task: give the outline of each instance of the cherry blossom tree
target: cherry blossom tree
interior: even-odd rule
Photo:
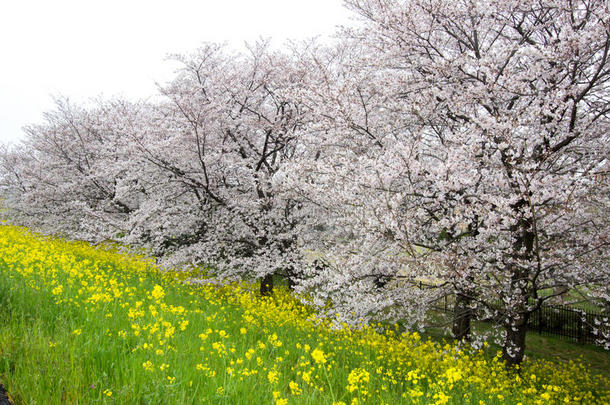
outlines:
[[[108,102],[102,107],[88,109],[74,105],[64,99],[57,99],[55,111],[45,113],[45,123],[26,127],[27,138],[23,143],[3,153],[1,161],[3,185],[6,189],[9,214],[13,220],[46,232],[61,233],[70,237],[94,241],[116,238],[117,234],[123,233],[126,217],[137,208],[137,201],[125,191],[126,160],[116,149],[116,134],[109,128],[109,117],[118,116],[118,111],[126,107],[122,101]]]
[[[282,275],[320,306],[343,321],[402,318],[409,327],[424,327],[440,298],[456,296],[452,331],[457,338],[469,338],[471,318],[495,320],[502,329],[504,360],[513,365],[523,360],[528,319],[541,305],[568,290],[608,310],[608,245],[610,92],[610,13],[607,1],[456,0],[346,0],[346,5],[360,17],[362,26],[342,30],[336,45],[322,46],[313,41],[293,46],[291,54],[275,51],[264,40],[239,53],[208,43],[192,54],[174,56],[183,66],[171,83],[160,87],[160,95],[146,102],[104,101],[82,108],[60,99],[44,124],[27,127],[28,138],[22,146],[0,151],[0,182],[8,211],[17,221],[44,230],[90,240],[113,238],[151,249],[168,264],[211,264],[218,279],[260,279],[262,294],[272,293],[274,275]],[[610,337],[600,335],[600,342],[609,345]]]
[[[282,186],[315,208],[316,215],[312,218],[307,246],[316,260],[305,268],[307,275],[298,288],[314,303],[325,309],[328,315],[350,323],[383,316],[395,320],[402,319],[408,324],[422,326],[429,306],[420,304],[428,302],[433,303],[441,294],[440,289],[421,290],[412,288],[414,283],[420,283],[407,267],[408,257],[404,246],[390,242],[388,228],[385,206],[388,195],[373,188],[371,181],[376,175],[374,163],[391,144],[391,138],[404,131],[408,123],[400,110],[394,108],[395,102],[384,90],[388,85],[389,76],[379,75],[377,70],[367,69],[366,55],[358,41],[345,40],[334,46],[322,46],[314,41],[295,45],[294,52],[295,63],[310,73],[310,80],[296,94],[302,104],[311,108],[315,117],[301,136],[301,142],[305,151],[285,168],[286,180]]]
[[[265,41],[250,46],[247,53],[233,53],[216,44],[207,44],[192,55],[175,56],[185,66],[170,84],[160,88],[160,96],[148,102],[101,102],[94,108],[75,107],[64,101],[58,102],[56,111],[48,114],[46,124],[27,128],[28,138],[23,149],[5,155],[6,182],[12,186],[12,212],[22,211],[24,223],[83,239],[118,237],[134,245],[147,246],[170,264],[200,263],[213,264],[220,279],[232,279],[245,276],[261,279],[261,293],[271,293],[274,274],[284,275],[291,285],[295,282],[302,254],[297,245],[300,227],[307,215],[299,201],[282,194],[278,172],[298,152],[298,130],[307,120],[307,111],[291,98],[292,89],[301,86],[307,72],[295,70],[288,56],[271,49]]]
[[[357,237],[351,247],[357,270],[335,273],[334,282],[324,281],[333,292],[342,284],[353,290],[358,284],[350,273],[361,271],[370,284],[351,296],[355,308],[364,301],[361,297],[380,276],[394,280],[426,280],[457,294],[456,321],[465,320],[465,325],[454,325],[458,334],[467,332],[470,315],[493,319],[504,327],[504,359],[512,365],[522,361],[529,315],[554,296],[554,287],[578,288],[591,296],[598,289],[604,291],[608,284],[608,138],[610,103],[608,89],[610,74],[608,55],[610,41],[608,5],[601,1],[552,2],[510,1],[474,2],[352,0],[346,3],[363,18],[365,29],[345,30],[346,42],[362,44],[362,49],[331,68],[321,68],[322,82],[334,84],[310,91],[327,98],[329,124],[312,143],[323,152],[309,170],[312,183],[327,184],[327,204],[340,212]],[[387,288],[387,293],[369,302],[386,313],[411,294],[410,302],[433,302],[403,288]],[[313,65],[325,66],[314,59]]]
[[[306,74],[292,68],[289,57],[271,50],[266,42],[251,45],[246,54],[231,53],[216,44],[207,44],[192,55],[175,56],[184,66],[174,81],[160,90],[165,99],[154,107],[143,130],[134,130],[128,137],[133,156],[144,162],[161,182],[158,192],[146,202],[146,210],[140,210],[134,218],[147,233],[157,223],[156,238],[172,245],[171,259],[176,263],[181,261],[213,264],[219,277],[225,279],[247,276],[261,279],[261,293],[271,293],[274,274],[284,275],[292,284],[302,255],[296,247],[303,215],[300,203],[292,198],[284,198],[278,188],[277,173],[298,151],[298,130],[307,118],[306,111],[289,97],[290,89],[300,84]]]

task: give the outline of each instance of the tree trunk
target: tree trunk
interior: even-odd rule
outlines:
[[[287,283],[288,289],[293,292],[296,285],[296,281],[293,276],[288,276],[287,279]]]
[[[510,286],[514,305],[505,322],[506,338],[502,352],[508,367],[520,364],[524,356],[528,320],[531,312],[527,309],[529,296],[526,292],[531,288],[528,284],[536,261],[535,254],[535,236],[533,219],[520,213],[521,208],[528,206],[528,201],[523,198],[513,205],[515,212],[520,218],[517,223],[510,227],[515,236],[515,241],[513,245],[513,255],[514,263],[510,266],[511,282]],[[532,264],[524,267],[523,262]]]
[[[464,340],[468,341],[470,337],[471,323],[473,309],[470,306],[472,300],[470,296],[462,293],[457,293],[454,309],[454,314],[452,331],[453,335],[456,340]]]
[[[521,363],[524,356],[527,327],[529,313],[524,314],[520,314],[507,320],[506,327],[506,339],[502,350],[503,358],[506,362],[508,366],[514,366]]]
[[[271,296],[273,293],[273,274],[268,274],[262,278],[260,282],[260,292],[261,296]]]
[[[297,274],[294,270],[294,266],[290,266],[285,268],[284,268],[282,272],[287,283],[287,286],[290,291],[294,291],[297,281]]]

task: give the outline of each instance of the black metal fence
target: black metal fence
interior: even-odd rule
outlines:
[[[529,330],[535,331],[544,335],[553,335],[568,339],[575,340],[580,343],[589,343],[594,344],[602,333],[608,333],[608,323],[603,321],[608,317],[595,312],[580,310],[560,305],[545,305],[530,315],[528,326]]]
[[[531,314],[528,321],[528,330],[534,331],[544,335],[551,335],[585,344],[595,344],[600,337],[610,335],[610,328],[609,315],[598,312],[577,309],[566,305],[555,305],[545,304]],[[447,313],[453,313],[454,296],[450,295],[444,295],[432,306],[435,310]],[[419,281],[419,288],[435,287],[435,285],[426,283]],[[485,318],[484,322],[493,320]]]

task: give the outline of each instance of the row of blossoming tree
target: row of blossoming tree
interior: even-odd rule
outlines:
[[[545,302],[564,292],[608,311],[610,301],[609,242],[610,62],[610,10],[606,0],[549,1],[511,0],[445,2],[438,0],[347,0],[346,4],[361,20],[357,27],[341,29],[332,46],[310,41],[275,50],[262,41],[239,53],[208,43],[191,55],[174,56],[184,67],[148,101],[100,100],[81,107],[59,99],[55,110],[45,115],[45,123],[26,127],[27,137],[23,144],[2,150],[0,163],[5,212],[14,221],[44,231],[92,241],[113,240],[147,248],[170,266],[209,264],[217,280],[257,279],[264,295],[272,292],[274,276],[281,276],[306,299],[342,321],[401,318],[409,328],[424,328],[439,297],[455,296],[452,332],[457,339],[471,339],[471,320],[492,319],[500,329],[505,361],[515,365],[523,360],[528,319]],[[606,347],[610,339],[602,325],[592,325]]]

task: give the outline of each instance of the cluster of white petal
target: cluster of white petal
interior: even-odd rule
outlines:
[[[0,154],[0,173],[6,213],[12,220],[46,231],[94,241],[117,240],[148,248],[169,266],[209,265],[218,280],[287,278],[304,298],[341,322],[357,323],[374,319],[403,320],[408,327],[421,328],[438,320],[425,318],[444,299],[455,300],[453,333],[467,338],[471,318],[493,320],[503,331],[505,359],[516,363],[522,360],[528,317],[542,305],[566,295],[610,311],[609,231],[610,81],[610,12],[606,1],[455,0],[347,0],[346,4],[362,19],[358,28],[342,28],[335,44],[322,46],[315,41],[291,45],[288,51],[276,51],[264,42],[251,45],[246,53],[235,53],[211,43],[191,54],[174,56],[184,68],[149,101],[101,100],[81,108],[61,99],[42,125],[27,127],[28,141]],[[608,345],[610,328],[606,317],[592,322],[601,344]]]

